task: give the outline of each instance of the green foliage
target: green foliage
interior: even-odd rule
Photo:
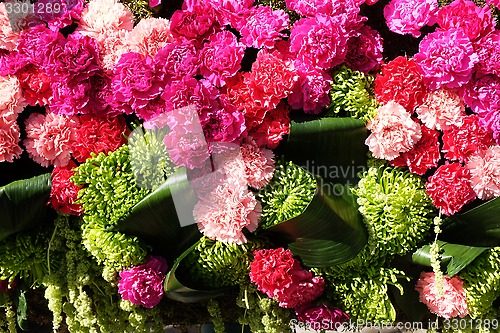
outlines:
[[[225,331],[225,327],[220,307],[218,301],[214,299],[210,299],[207,305],[207,309],[211,317],[212,322],[214,326],[214,329],[215,333],[224,333]]]
[[[331,103],[327,108],[329,109],[327,116],[348,116],[362,120],[366,123],[375,117],[378,104],[374,95],[373,84],[375,77],[374,75],[368,75],[358,71],[354,71],[345,65],[340,65],[333,74],[332,88],[330,92]]]
[[[257,3],[262,6],[268,6],[275,10],[279,9],[284,10],[288,15],[289,13],[290,21],[291,25],[293,25],[296,21],[300,19],[300,15],[294,11],[292,11],[287,8],[285,0],[257,0]]]
[[[316,191],[317,183],[313,175],[312,175],[304,169],[291,162],[278,162],[275,171],[273,178],[269,184],[258,192],[257,198],[262,204],[262,211],[260,227],[266,229],[295,217],[301,214],[310,202]]]
[[[140,20],[153,17],[153,13],[150,7],[149,6],[149,1],[147,0],[122,0],[122,4],[126,7],[133,13],[135,22],[137,23],[141,21]]]

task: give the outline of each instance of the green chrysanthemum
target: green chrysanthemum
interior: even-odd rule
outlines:
[[[167,178],[175,171],[175,166],[170,158],[163,141],[164,136],[168,133],[168,129],[161,129],[149,130],[147,129],[143,132],[141,128],[136,128],[129,138],[129,146],[131,167],[136,179],[136,182],[139,187],[154,190],[164,183]]]
[[[126,7],[133,13],[136,24],[137,23],[144,19],[153,17],[153,13],[150,7],[149,6],[149,1],[147,0],[123,0],[122,2],[125,7]]]
[[[433,219],[436,213],[431,200],[425,192],[425,184],[421,178],[405,170],[393,168],[371,168],[365,172],[358,184],[358,188],[352,190],[358,198],[359,210],[363,216],[369,235],[368,245],[372,254],[381,257],[390,257],[396,255],[403,255],[410,251],[415,249],[428,233],[433,224]]]
[[[274,176],[269,185],[258,192],[257,197],[262,204],[262,212],[260,226],[263,228],[269,228],[275,225],[300,215],[310,202],[315,194],[317,185],[316,178],[304,169],[290,162],[286,163],[281,162],[276,165]]]
[[[198,246],[185,259],[185,266],[189,268],[190,276],[209,288],[217,288],[237,285],[243,283],[248,277],[249,268],[252,257],[252,252],[265,246],[264,241],[250,239],[247,243],[240,245],[221,242],[202,237]]]
[[[378,104],[374,95],[373,84],[375,77],[374,75],[366,75],[361,72],[352,70],[343,64],[334,72],[333,77],[332,88],[330,92],[331,104],[327,107],[329,110],[326,116],[342,116],[346,114],[354,118],[357,118],[367,122],[375,117]]]

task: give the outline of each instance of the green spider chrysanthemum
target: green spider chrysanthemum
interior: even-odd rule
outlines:
[[[270,183],[265,188],[261,189],[257,195],[258,200],[262,203],[262,212],[260,226],[265,229],[300,215],[311,201],[316,191],[317,182],[313,175],[308,172],[304,169],[290,162],[286,163],[277,163],[274,176]]]
[[[329,94],[331,99],[331,104],[327,107],[328,111],[327,116],[339,116],[348,115],[354,118],[357,118],[367,122],[375,117],[378,104],[374,95],[373,84],[375,77],[374,75],[366,75],[361,72],[352,70],[343,64],[333,74],[332,88]]]
[[[365,172],[358,184],[358,188],[352,190],[358,198],[359,210],[363,216],[369,235],[368,245],[372,254],[381,257],[390,257],[396,255],[403,255],[410,251],[415,249],[428,233],[433,224],[433,219],[436,213],[431,200],[426,193],[424,181],[418,176],[405,170],[393,168],[371,168]]]

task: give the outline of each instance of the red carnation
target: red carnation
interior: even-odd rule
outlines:
[[[73,169],[77,167],[74,162],[70,161],[65,167],[55,167],[52,173],[52,185],[49,202],[54,209],[59,211],[64,214],[82,215],[83,211],[80,204],[74,204],[78,197],[78,193],[82,186],[77,186],[69,179],[74,173]]]
[[[423,103],[427,93],[427,88],[424,83],[423,79],[413,58],[408,60],[405,56],[399,56],[390,62],[384,65],[382,69],[382,73],[376,77],[374,85],[375,94],[378,101],[382,103],[386,103],[392,100],[405,107],[406,110],[412,112],[415,107]]]
[[[407,152],[403,153],[398,157],[390,162],[391,165],[397,167],[403,167],[407,166],[411,172],[419,175],[423,175],[430,169],[437,166],[440,158],[439,139],[439,132],[435,130],[430,129],[423,125],[421,125],[422,136],[421,138],[412,149]]]
[[[492,133],[479,124],[479,118],[475,115],[471,115],[463,118],[463,122],[461,126],[454,125],[444,130],[443,141],[443,152],[445,152],[445,158],[452,160],[456,160],[464,162],[470,155],[480,150],[487,148],[495,143]]]
[[[281,102],[276,109],[267,112],[263,121],[260,125],[255,127],[250,130],[249,135],[253,137],[259,146],[266,146],[271,149],[275,149],[283,138],[283,136],[289,133],[290,128],[289,109]]]
[[[73,145],[73,157],[79,162],[83,162],[90,157],[92,152],[98,154],[101,152],[106,152],[114,151],[126,142],[124,134],[126,130],[126,122],[122,116],[114,117],[106,115],[100,116],[88,114],[90,115],[82,115],[80,118],[81,125],[76,132],[76,139]]]
[[[441,210],[442,213],[446,215],[452,215],[461,210],[464,205],[471,202],[476,199],[476,195],[470,184],[470,171],[464,167],[459,163],[450,163],[439,167],[432,177],[430,177],[426,186],[426,191],[432,200],[435,207]]]

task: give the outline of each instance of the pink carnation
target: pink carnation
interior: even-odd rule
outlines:
[[[500,9],[500,0],[486,0],[486,3],[495,7],[499,9]]]
[[[493,75],[487,75],[477,79],[478,78],[471,80],[468,84],[463,87],[462,92],[465,103],[475,112],[479,114],[493,110],[500,110],[500,77]]]
[[[328,72],[324,70],[309,66],[297,66],[297,70],[299,77],[295,84],[292,92],[288,97],[288,102],[293,109],[303,109],[305,113],[318,114],[323,111],[324,107],[330,104],[330,98],[328,94],[331,89],[332,78]]]
[[[470,155],[482,149],[485,149],[494,144],[492,133],[479,125],[479,118],[475,115],[471,115],[463,118],[463,123],[459,126],[451,126],[445,130],[442,139],[443,145],[442,150],[445,154],[445,158],[452,160],[456,160],[464,162]]]
[[[313,301],[323,294],[324,290],[324,278],[315,276],[307,278],[300,281],[296,281],[289,287],[282,290],[277,291],[276,299],[278,300],[280,307],[287,308],[293,308],[309,303]]]
[[[35,113],[31,114],[26,121],[26,130],[27,136],[24,142],[27,151],[31,159],[45,167],[52,165],[59,167],[67,165],[70,160],[72,151],[72,146],[75,140],[75,133],[80,124],[77,118],[72,116],[58,115],[49,112],[45,115]]]
[[[383,50],[382,39],[378,32],[368,26],[364,26],[359,30],[360,35],[349,39],[347,44],[348,50],[345,61],[350,68],[354,70],[366,73],[377,70],[382,62],[382,52]]]
[[[459,163],[442,164],[433,175],[434,176],[429,177],[426,187],[426,192],[432,200],[433,204],[437,208],[445,215],[452,215],[461,210],[464,205],[473,201],[476,199],[476,195],[470,184],[470,172]]]
[[[22,150],[19,145],[20,139],[20,131],[19,127],[15,121],[6,121],[2,118],[0,118],[0,162],[13,162],[13,160],[20,157]]]
[[[161,300],[164,292],[163,287],[163,283],[168,268],[166,260],[164,258],[157,256],[148,256],[146,259],[146,263],[120,272],[120,280],[118,283],[118,291],[123,299],[127,300],[136,305],[141,305],[145,308],[152,308],[158,304]]]
[[[437,17],[437,23],[442,29],[447,30],[457,28],[464,32],[471,41],[474,41],[487,34],[493,31],[495,27],[495,22],[488,6],[480,7],[476,5],[473,1],[465,0],[455,0],[450,4],[443,7],[439,10]]]
[[[201,52],[202,63],[200,68],[200,72],[208,81],[216,86],[223,86],[226,79],[234,75],[240,68],[244,53],[244,46],[238,42],[236,36],[228,31],[223,31],[210,36],[207,43],[204,46]]]
[[[424,303],[429,309],[433,313],[441,317],[448,319],[456,317],[463,318],[470,313],[467,306],[466,295],[462,280],[457,276],[452,277],[444,276],[442,280],[443,295],[438,294],[435,278],[435,274],[432,272],[422,272],[418,281],[417,280],[416,289],[420,295],[420,302]]]
[[[11,24],[11,20],[7,11],[5,5],[5,1],[0,4],[0,50],[4,49],[5,50],[12,51],[16,49],[17,43],[20,33],[19,31],[14,31]]]
[[[290,126],[289,110],[282,102],[273,110],[267,112],[261,124],[251,129],[249,135],[253,137],[259,146],[266,146],[270,149],[275,149],[281,141],[284,135],[289,134]]]
[[[466,116],[465,110],[465,106],[457,91],[444,88],[440,88],[440,89],[429,92],[426,99],[423,104],[416,108],[416,113],[418,114],[419,118],[428,128],[440,130],[448,129],[451,125],[460,126],[462,123],[463,117]]]
[[[13,76],[0,76],[0,118],[4,123],[9,122],[14,122],[17,118],[18,114],[22,112],[26,104],[24,101],[23,95],[21,89],[21,85],[17,77]]]
[[[309,304],[305,305],[295,308],[296,315],[298,320],[302,322],[312,323],[316,323],[322,325],[328,323],[328,328],[337,328],[343,323],[349,320],[349,316],[345,313],[339,309],[334,307],[332,308],[323,303],[324,304],[319,305]],[[313,330],[316,325],[312,325]]]
[[[93,0],[88,3],[84,9],[77,30],[81,32],[82,34],[90,36],[98,40],[101,39],[111,31],[115,31],[124,30],[129,31],[133,29],[134,23],[133,15],[131,11],[121,3],[115,0]]]
[[[480,60],[474,50],[471,42],[461,29],[450,29],[445,31],[437,31],[426,35],[420,44],[419,51],[414,57],[417,64],[424,77],[424,79],[429,88],[434,90],[444,86],[448,88],[459,88],[471,79],[474,65]]]
[[[23,96],[27,103],[32,106],[38,105],[40,106],[44,106],[48,104],[52,97],[52,92],[50,82],[50,78],[42,69],[35,65],[29,64],[16,73],[20,81],[21,87],[23,91]]]
[[[478,72],[486,74],[494,74],[500,77],[500,48],[497,46],[500,45],[500,30],[496,30],[482,38],[474,44],[475,50],[479,57],[479,61],[477,67]]]
[[[244,115],[242,112],[237,110],[235,106],[231,104],[228,98],[223,95],[219,96],[220,106],[218,109],[207,112],[202,111],[199,113],[201,122],[207,142],[234,142],[239,139],[246,129]]]
[[[254,2],[253,0],[207,0],[203,2],[210,5],[211,10],[213,10],[216,20],[221,27],[228,25],[235,29],[239,31],[245,23],[245,18],[248,13],[253,6]],[[196,6],[190,5],[191,8]],[[191,1],[195,3],[197,1]]]
[[[421,34],[420,29],[426,25],[433,25],[435,22],[435,16],[438,9],[438,3],[434,0],[393,0],[384,7],[384,15],[388,28],[393,32],[404,35],[406,34],[410,34],[414,37],[419,37]]]
[[[78,198],[78,192],[84,186],[76,186],[69,178],[74,175],[73,169],[76,169],[76,164],[71,160],[65,167],[55,167],[52,172],[52,184],[50,196],[50,203],[53,208],[63,214],[81,215],[83,212],[81,204],[75,204]]]
[[[500,145],[500,107],[495,109],[484,112],[478,115],[479,120],[479,124],[490,132],[492,132],[494,140]]]
[[[271,150],[259,147],[251,137],[247,137],[241,146],[241,152],[245,166],[245,172],[248,185],[256,189],[260,189],[268,184],[272,178],[275,170],[274,163],[274,154]]]
[[[190,8],[182,8],[184,9],[175,11],[171,18],[171,29],[173,36],[177,38],[202,39],[207,35],[215,31],[217,26],[216,19],[216,15],[214,10],[210,5],[210,4],[204,1],[192,1]],[[184,6],[187,7],[186,2],[184,2]]]
[[[287,8],[296,12],[301,15],[306,16],[314,16],[318,14],[331,14],[333,11],[333,5],[332,1],[326,0],[315,0],[311,1],[303,0],[285,0]]]
[[[62,5],[67,10],[60,11],[59,13],[53,12],[51,14],[49,10],[45,10],[40,16],[44,21],[48,22],[49,28],[55,31],[69,26],[75,22],[80,20],[84,5],[84,0],[38,0],[37,3],[46,3],[44,8],[48,8],[47,4],[50,3],[53,5],[57,3]]]
[[[412,119],[409,113],[400,105],[392,101],[379,108],[376,117],[366,125],[371,132],[365,142],[368,146],[374,157],[381,159],[392,160],[399,156],[399,154],[409,151],[420,139],[422,135],[420,125]]]
[[[291,30],[290,41],[290,51],[296,53],[297,58],[304,63],[319,67],[325,69],[329,69],[344,62],[347,52],[347,43],[348,37],[346,32],[341,25],[336,22],[330,16],[322,15],[318,15],[311,18],[305,18],[301,19],[294,24]]]
[[[162,18],[147,18],[141,20],[126,37],[125,48],[130,52],[136,52],[141,54],[144,56],[154,57],[160,49],[164,48],[169,42],[173,41],[173,37],[170,30],[170,21]]]
[[[493,146],[486,149],[481,150],[470,156],[466,163],[466,167],[470,172],[471,177],[470,181],[473,189],[479,199],[486,200],[500,196],[500,146]]]
[[[194,77],[196,74],[200,65],[199,53],[194,44],[190,41],[185,39],[176,40],[168,44],[155,55],[154,59],[160,71],[165,74],[167,79],[179,80],[183,77]]]
[[[271,7],[265,6],[259,6],[251,8],[244,20],[244,24],[239,31],[242,36],[241,42],[247,47],[262,48],[264,47],[269,49],[273,48],[275,41],[286,36],[282,31],[288,29],[290,24],[288,15],[282,10],[272,10]]]

